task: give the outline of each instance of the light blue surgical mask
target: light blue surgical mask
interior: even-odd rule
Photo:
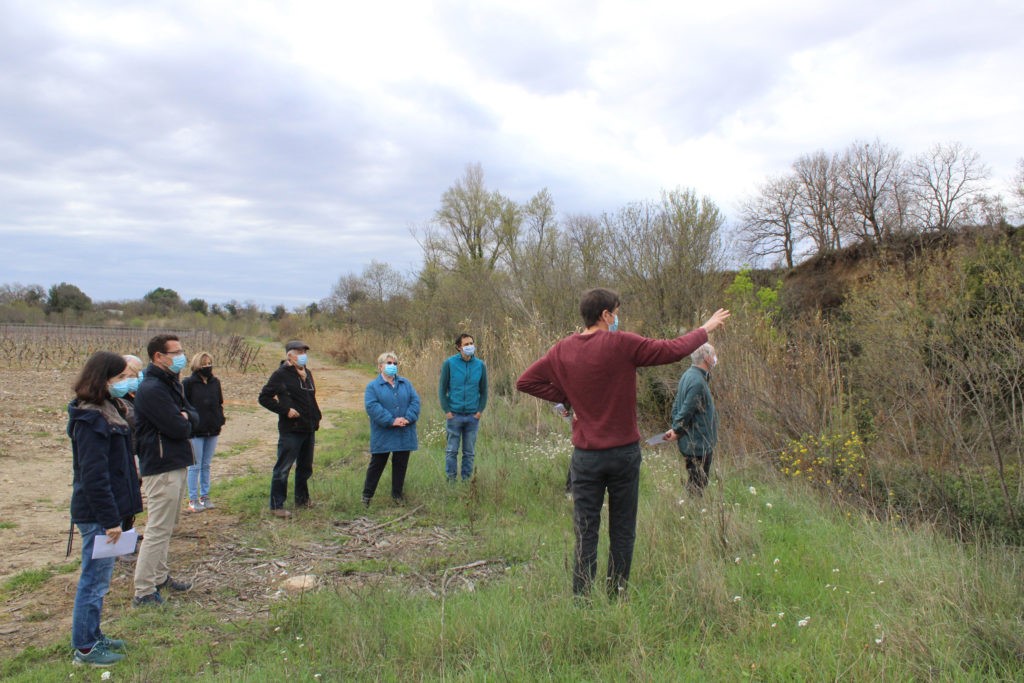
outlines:
[[[475,345],[471,344],[466,344],[468,345],[463,346],[461,350],[464,355],[472,357],[475,353]]]
[[[139,377],[134,377],[124,380],[129,383],[129,388],[127,393],[133,393],[137,392],[141,379],[141,372]]]
[[[131,391],[131,378],[119,381],[113,384],[108,385],[108,391],[113,398],[121,398]]]
[[[138,374],[138,382],[140,385],[144,377],[144,371],[140,371]]]
[[[305,367],[307,363],[308,359],[308,355],[304,353],[300,354],[296,357],[296,363],[301,367]]]
[[[608,328],[610,332],[617,332],[618,330],[619,324],[619,320],[617,315],[616,313],[614,321]]]
[[[391,363],[386,363],[384,367],[384,373],[390,377],[396,376],[398,371],[397,364]]]
[[[187,361],[187,356],[182,352],[181,354],[173,356],[171,365],[169,369],[171,373],[178,374],[186,367]]]

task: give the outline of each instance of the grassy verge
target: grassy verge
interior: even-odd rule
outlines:
[[[600,592],[584,605],[571,599],[569,569],[572,559],[571,504],[562,492],[570,447],[554,416],[534,439],[514,440],[508,435],[537,432],[527,416],[501,415],[499,407],[481,433],[475,482],[452,487],[443,482],[443,433],[429,410],[420,426],[421,448],[411,459],[405,507],[390,503],[388,469],[369,511],[359,503],[369,432],[362,414],[332,414],[334,429],[320,433],[313,491],[319,507],[283,522],[266,517],[266,476],[242,477],[219,485],[218,500],[239,516],[221,574],[203,576],[216,587],[207,602],[183,601],[163,610],[108,609],[105,630],[132,643],[128,658],[114,669],[116,680],[177,680],[201,675],[214,680],[862,680],[1020,680],[1024,675],[1020,552],[1005,548],[958,545],[931,531],[882,524],[820,501],[805,486],[756,467],[740,468],[721,457],[720,477],[702,500],[683,498],[678,462],[668,450],[646,451],[633,579],[627,601],[610,601]],[[30,681],[66,679],[74,672],[65,643],[30,649],[0,662],[0,678]],[[291,596],[277,588],[286,577],[315,575],[319,589]],[[265,579],[251,600],[233,579],[259,571]],[[98,680],[99,672],[77,672],[76,679]],[[602,537],[602,567],[608,541]]]

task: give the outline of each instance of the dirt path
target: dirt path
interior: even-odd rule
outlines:
[[[71,446],[66,434],[66,403],[76,371],[34,370],[0,370],[0,550],[0,584],[27,570],[64,565],[69,523],[68,513],[71,491]],[[256,471],[270,473],[275,459],[277,436],[275,416],[259,407],[255,399],[267,377],[228,371],[218,373],[224,386],[227,422],[218,442],[218,452],[230,452],[231,456],[213,462],[214,481]],[[53,575],[39,590],[0,602],[0,645],[19,649],[27,642],[47,643],[69,633],[71,608],[78,572]],[[314,367],[318,401],[324,411],[363,409],[363,393],[368,377],[365,373],[344,368]],[[201,546],[199,529],[209,527],[228,529],[234,522],[229,511],[219,508],[200,515],[183,515],[171,547],[174,554],[177,546]],[[117,571],[112,589],[121,603],[131,592],[130,575]],[[322,427],[331,427],[327,418]]]

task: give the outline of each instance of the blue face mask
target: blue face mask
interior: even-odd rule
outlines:
[[[131,391],[131,379],[125,379],[108,386],[108,391],[113,398],[121,398]]]
[[[393,377],[397,375],[397,365],[393,363],[386,363],[384,367],[384,373],[388,376]]]
[[[184,353],[173,356],[171,365],[169,369],[171,373],[177,374],[181,372],[185,367],[187,363],[186,355]]]
[[[608,328],[610,332],[617,332],[618,330],[619,324],[619,320],[617,315],[616,313],[614,321]]]
[[[305,367],[307,363],[308,359],[308,355],[304,353],[300,354],[296,357],[296,363],[301,367]]]
[[[138,382],[140,385],[144,377],[144,371],[140,371],[138,374]]]
[[[129,387],[127,393],[133,393],[137,392],[141,379],[141,372],[139,377],[129,378],[123,381],[128,382]]]
[[[472,357],[475,353],[475,345],[471,344],[466,344],[468,345],[463,346],[461,350],[464,355]]]

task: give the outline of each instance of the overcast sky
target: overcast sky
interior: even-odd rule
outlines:
[[[688,187],[715,200],[727,216],[770,175],[785,172],[799,154],[842,150],[854,141],[880,139],[912,156],[936,143],[959,142],[979,153],[992,172],[992,191],[1004,192],[1024,149],[1024,6],[1020,0],[708,1],[462,1],[321,2],[0,0],[0,283],[76,284],[95,300],[137,299],[156,287],[170,287],[186,298],[300,306],[326,297],[341,274],[358,273],[375,258],[410,274],[422,264],[414,233],[432,219],[442,194],[474,162],[482,163],[488,186],[522,202],[546,186],[560,214],[609,212],[633,201],[658,198],[662,189]]]

